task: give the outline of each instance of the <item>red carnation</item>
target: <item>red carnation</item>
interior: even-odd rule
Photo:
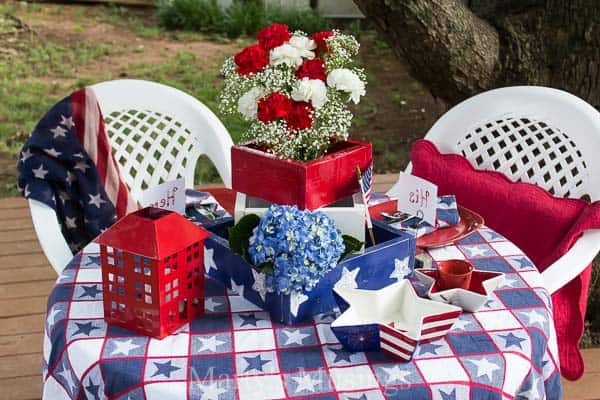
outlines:
[[[260,44],[264,49],[269,50],[273,48],[277,47],[290,40],[291,36],[292,36],[288,29],[288,26],[283,24],[275,23],[261,29],[258,33],[257,38]]]
[[[258,101],[257,115],[258,119],[264,123],[269,123],[277,119],[286,118],[290,112],[292,105],[292,100],[282,94],[277,92],[274,92]]]
[[[293,102],[291,109],[289,113],[286,118],[287,125],[289,129],[307,129],[311,128],[313,120],[311,114],[314,110],[314,107],[308,102],[301,101],[299,102]]]
[[[322,59],[314,59],[312,60],[305,60],[296,72],[296,77],[300,79],[304,78],[315,79],[319,79],[326,82],[326,77],[325,64]]]
[[[260,45],[256,44],[257,45],[252,45],[245,48],[239,53],[235,55],[234,60],[238,68],[238,73],[241,75],[247,75],[261,71],[269,64],[269,54]]]
[[[313,34],[311,37],[314,40],[318,47],[320,49],[324,52],[328,52],[328,47],[326,41],[326,39],[333,36],[333,32],[329,31],[321,31],[323,32],[318,32]]]

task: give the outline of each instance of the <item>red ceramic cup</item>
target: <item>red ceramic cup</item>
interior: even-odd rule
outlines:
[[[470,285],[472,273],[474,268],[472,264],[464,260],[446,260],[437,263],[438,269],[438,284],[441,290],[457,288],[468,289]]]

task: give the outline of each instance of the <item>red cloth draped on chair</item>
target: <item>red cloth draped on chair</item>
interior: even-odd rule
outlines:
[[[440,154],[432,142],[421,140],[414,145],[411,155],[413,174],[436,183],[440,195],[455,194],[459,204],[480,213],[485,219],[487,225],[509,239],[523,250],[541,272],[568,251],[585,230],[600,228],[600,202],[589,203],[583,200],[554,197],[545,190],[533,184],[511,181],[501,173],[492,171],[482,171],[474,169],[465,157],[455,154]],[[567,379],[576,380],[583,374],[584,366],[578,346],[583,333],[586,304],[591,272],[591,264],[583,273],[553,294],[552,298],[562,375]]]

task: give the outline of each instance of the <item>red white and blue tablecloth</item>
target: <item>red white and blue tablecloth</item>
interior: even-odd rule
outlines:
[[[318,316],[308,323],[290,326],[273,323],[267,314],[235,293],[210,280],[206,284],[206,316],[195,320],[164,340],[151,339],[115,326],[108,326],[103,319],[102,292],[98,247],[92,243],[75,257],[58,279],[48,302],[44,340],[44,399],[215,399],[264,399],[271,398],[352,399],[369,400],[389,398],[406,399],[560,399],[561,391],[555,333],[549,296],[534,265],[510,242],[490,229],[483,228],[455,244],[429,251],[434,260],[468,258],[478,269],[505,272],[505,284],[495,291],[481,310],[475,313],[463,313],[446,338],[418,346],[412,362],[397,362],[380,353],[349,353],[341,347],[329,327],[336,314],[332,312]]]

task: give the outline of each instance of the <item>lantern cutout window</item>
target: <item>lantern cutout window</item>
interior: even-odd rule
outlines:
[[[207,231],[198,227],[179,214],[170,211],[149,207],[127,215],[94,240],[100,245],[104,300],[105,319],[109,322],[158,338],[163,338],[194,318],[204,313],[204,275],[199,273],[204,269],[203,242],[209,235]]]

